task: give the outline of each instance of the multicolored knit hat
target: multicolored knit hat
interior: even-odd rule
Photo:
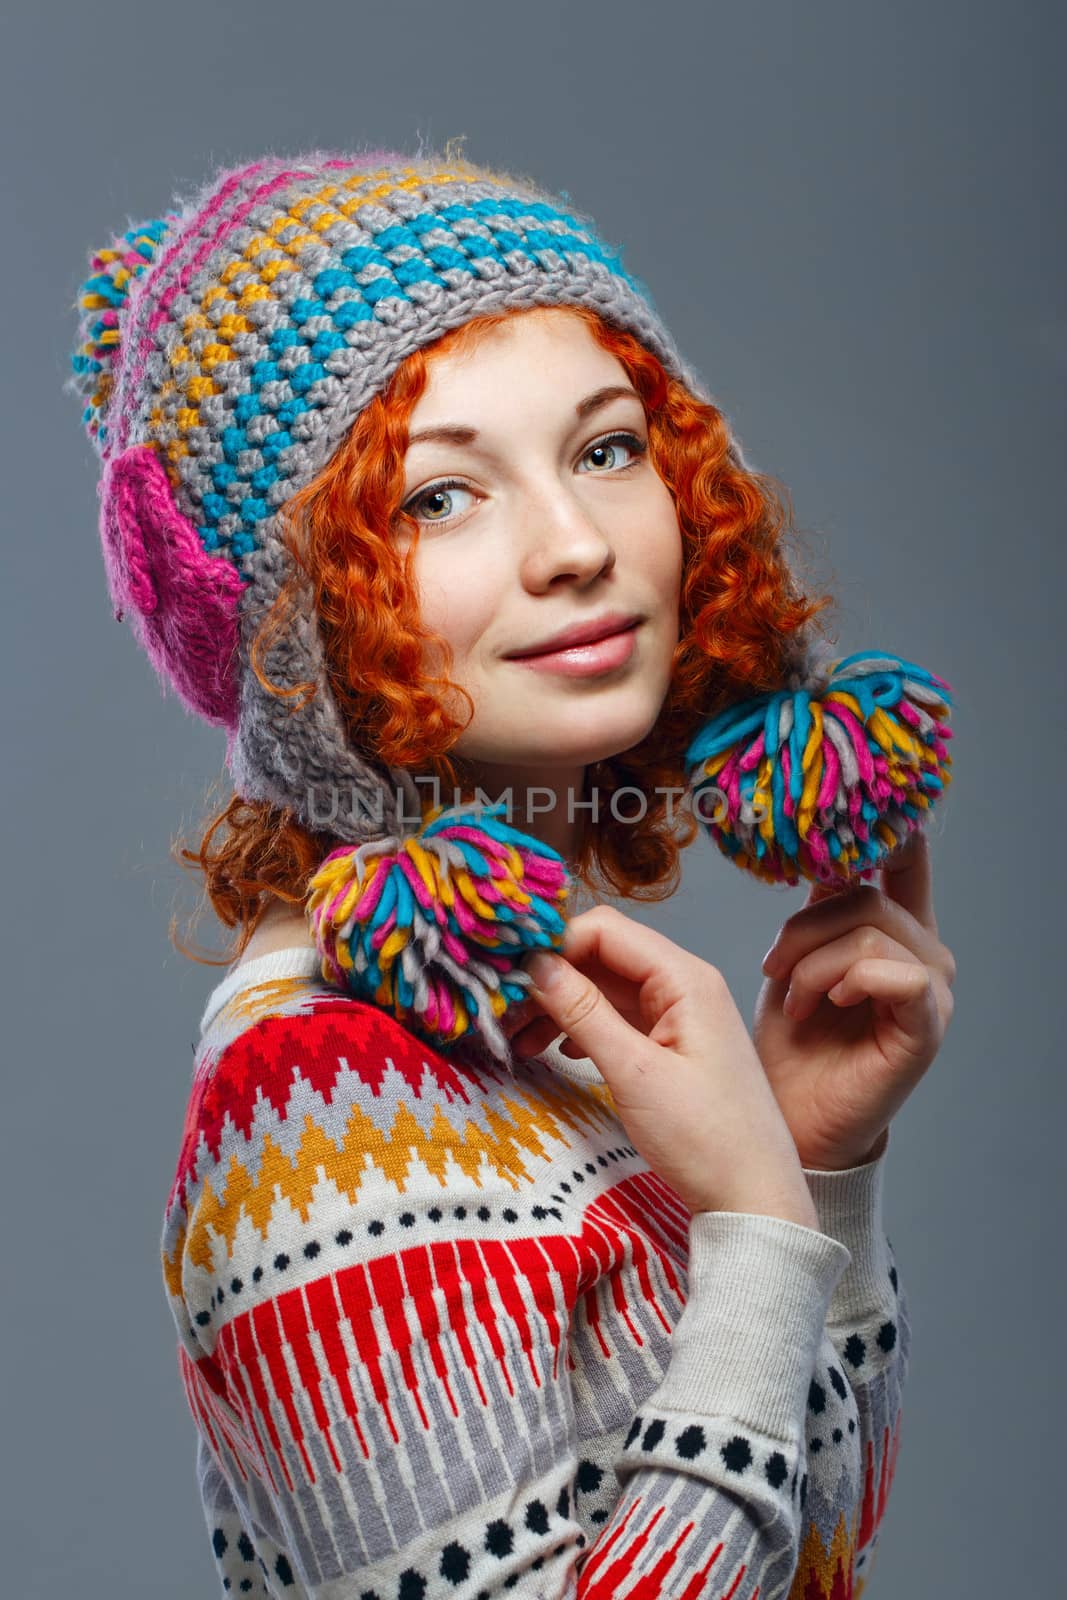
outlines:
[[[482,313],[566,304],[590,307],[629,329],[694,390],[703,393],[697,376],[683,364],[645,289],[572,206],[521,181],[460,162],[374,151],[357,156],[315,152],[289,161],[275,156],[221,173],[181,207],[133,228],[96,256],[80,297],[84,318],[72,383],[87,399],[83,420],[103,463],[101,531],[115,609],[130,618],[160,673],[192,711],[229,730],[228,760],[238,792],[306,811],[308,785],[323,779],[337,787],[342,806],[330,825],[339,838],[363,839],[367,806],[352,803],[350,785],[366,801],[381,775],[351,747],[325,675],[321,645],[310,608],[306,630],[289,633],[264,660],[266,674],[279,686],[313,681],[318,689],[303,712],[265,691],[248,668],[243,648],[271,605],[288,570],[276,513],[286,500],[318,474],[359,415],[409,354]]]
[[[264,652],[263,670],[276,687],[317,686],[301,704],[267,692],[249,665],[250,644],[292,570],[277,512],[320,472],[359,414],[411,353],[483,313],[563,305],[586,306],[632,333],[700,400],[711,399],[698,374],[683,361],[647,290],[575,206],[526,180],[450,158],[373,151],[268,157],[223,172],[158,218],[132,226],[95,255],[78,299],[82,320],[70,385],[84,400],[83,422],[101,459],[100,531],[115,616],[127,617],[161,677],[191,711],[227,731],[227,762],[238,794],[287,807],[314,829],[313,796],[325,788],[336,801],[328,827],[344,843],[316,878],[308,909],[327,973],[449,1042],[475,1025],[499,1056],[507,1050],[495,1020],[528,986],[517,962],[533,946],[559,943],[569,875],[557,854],[491,816],[435,809],[412,836],[420,801],[409,775],[381,766],[353,746],[329,684],[311,593],[297,623]],[[821,865],[787,849],[769,872],[758,832],[741,844],[720,816],[708,829],[733,858],[766,877]],[[845,860],[865,819],[845,798],[838,810],[849,831]],[[708,751],[693,745],[695,786],[711,775]],[[734,783],[736,818],[749,797]],[[795,737],[792,788],[801,773]],[[778,748],[765,742],[749,766]]]

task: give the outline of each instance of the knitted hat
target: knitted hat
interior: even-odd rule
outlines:
[[[228,730],[227,761],[239,794],[291,807],[308,824],[308,795],[322,782],[339,798],[330,831],[354,843],[367,836],[367,815],[393,815],[399,779],[353,749],[327,679],[314,608],[265,655],[266,675],[277,685],[317,684],[303,709],[267,692],[248,668],[247,647],[291,570],[276,513],[287,499],[317,475],[358,416],[410,353],[481,314],[567,304],[589,307],[627,328],[694,392],[706,397],[696,374],[683,364],[645,289],[574,207],[526,182],[460,162],[374,151],[358,155],[314,153],[290,160],[274,156],[219,174],[181,207],[133,228],[95,256],[80,299],[85,313],[72,383],[88,400],[82,419],[105,465],[100,487],[102,540],[116,615],[127,615],[158,670],[192,711]]]
[[[499,1057],[508,1053],[496,1019],[529,985],[517,963],[529,948],[560,942],[569,877],[558,854],[479,808],[434,809],[413,834],[421,800],[410,774],[382,766],[353,745],[330,687],[313,595],[284,547],[278,509],[321,471],[357,417],[410,354],[481,314],[548,306],[585,306],[632,333],[698,400],[711,400],[698,374],[683,361],[648,292],[565,195],[448,156],[313,152],[291,159],[273,156],[218,173],[199,191],[95,253],[78,299],[83,318],[69,386],[84,398],[83,422],[101,459],[100,531],[115,616],[127,617],[161,677],[193,712],[227,731],[227,762],[238,794],[289,808],[315,831],[314,796],[323,786],[336,802],[329,830],[346,844],[324,861],[306,906],[329,980],[349,985],[447,1044],[475,1026]],[[800,661],[782,693],[730,708],[703,728],[685,755],[694,795],[712,788],[725,808],[699,814],[722,851],[764,879],[863,875],[918,822],[947,778],[947,684],[880,650],[836,664]],[[263,653],[264,674],[278,687],[317,686],[302,702],[268,693],[248,664],[252,641],[287,579],[305,596],[288,630]]]

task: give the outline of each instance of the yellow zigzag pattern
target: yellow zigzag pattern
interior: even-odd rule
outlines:
[[[854,1558],[855,1536],[859,1515],[858,1506],[850,1526],[842,1513],[838,1520],[829,1550],[824,1547],[818,1528],[810,1521],[801,1544],[798,1564],[789,1593],[789,1600],[835,1600],[849,1592],[848,1581]],[[834,1581],[839,1567],[843,1576],[844,1587]],[[864,1580],[859,1579],[860,1589],[854,1592],[853,1600],[859,1600]]]
[[[237,1022],[248,1026],[272,1016],[299,1014],[298,1001],[302,998],[315,999],[322,995],[323,981],[314,977],[296,976],[263,981],[239,991],[221,1010],[215,1024]]]
[[[231,1251],[240,1216],[247,1215],[265,1239],[273,1209],[280,1199],[286,1199],[306,1223],[315,1187],[323,1177],[354,1203],[370,1162],[403,1193],[414,1165],[433,1175],[444,1188],[450,1160],[480,1187],[480,1173],[486,1163],[517,1190],[532,1180],[522,1154],[548,1160],[545,1137],[570,1147],[564,1130],[610,1126],[616,1116],[607,1086],[569,1084],[565,1092],[549,1084],[539,1085],[536,1097],[499,1095],[500,1110],[487,1106],[488,1133],[469,1120],[458,1130],[437,1105],[428,1136],[408,1108],[401,1106],[387,1134],[358,1106],[352,1108],[341,1149],[308,1115],[294,1162],[289,1159],[268,1133],[264,1139],[259,1179],[255,1183],[235,1153],[219,1186],[206,1179],[192,1217],[180,1232],[172,1258],[163,1257],[164,1275],[170,1292],[180,1296],[183,1255],[203,1270],[212,1269],[212,1239],[222,1236]]]

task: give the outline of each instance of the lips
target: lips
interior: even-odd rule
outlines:
[[[575,624],[537,645],[507,653],[505,659],[527,659],[534,656],[550,654],[592,643],[630,629],[640,622],[640,617],[632,614],[613,613],[596,621]]]

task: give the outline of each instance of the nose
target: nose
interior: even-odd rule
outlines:
[[[536,589],[546,588],[563,576],[586,581],[611,568],[617,559],[614,547],[606,532],[590,514],[580,497],[560,482],[529,496],[526,512],[524,574],[527,584]]]

